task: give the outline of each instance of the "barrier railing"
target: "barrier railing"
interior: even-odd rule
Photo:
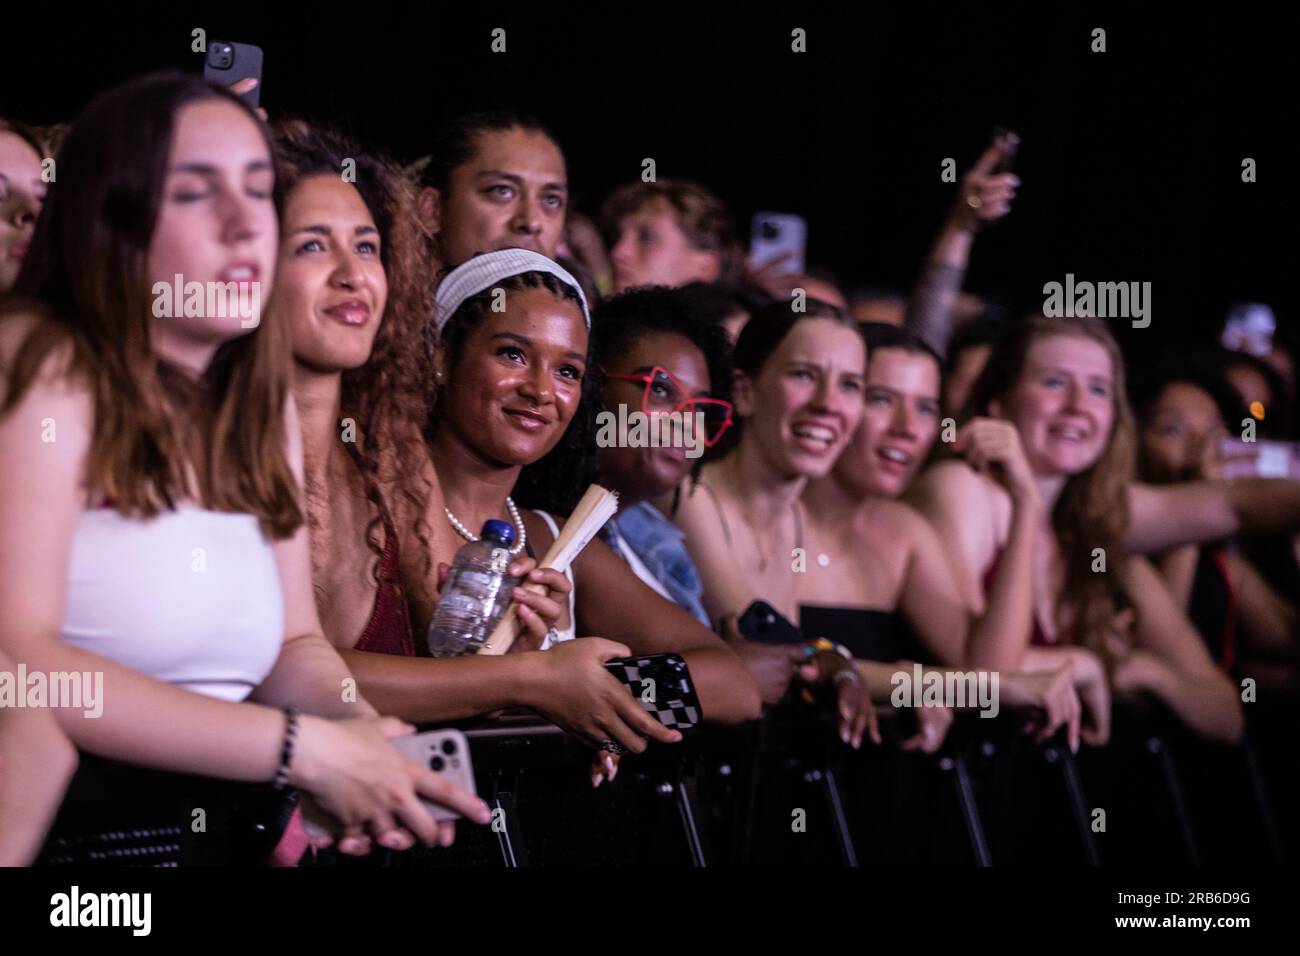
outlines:
[[[1239,747],[1218,747],[1194,738],[1160,710],[1119,710],[1108,747],[1072,754],[1060,738],[1039,745],[1020,731],[1024,715],[1006,711],[996,719],[960,715],[938,754],[906,753],[890,745],[854,751],[840,743],[833,718],[825,712],[776,713],[739,728],[702,727],[678,744],[623,757],[616,780],[591,788],[590,751],[555,727],[528,717],[462,725],[470,740],[479,793],[497,812],[492,826],[459,825],[453,848],[377,852],[359,861],[326,851],[315,856],[315,866],[426,866],[987,865],[1038,863],[1093,866],[1144,863],[1276,863],[1288,856],[1261,749],[1253,734]],[[292,806],[265,789],[146,772],[94,759],[83,764],[40,862],[91,865],[253,864],[264,858]],[[889,722],[908,719],[891,710],[881,714],[889,739],[906,735]],[[195,833],[196,810],[202,810],[204,829]]]

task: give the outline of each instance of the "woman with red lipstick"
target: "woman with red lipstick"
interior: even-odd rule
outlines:
[[[445,276],[437,294],[439,396],[430,425],[429,442],[445,502],[446,522],[464,537],[490,518],[516,523],[526,550],[544,555],[564,520],[547,512],[568,513],[594,476],[594,419],[599,399],[590,373],[588,312],[584,298],[571,276],[552,261],[528,250],[510,249],[475,257]],[[706,718],[725,723],[749,720],[759,713],[758,693],[742,664],[724,643],[688,613],[649,588],[597,538],[588,544],[573,564],[572,618],[566,631],[609,638],[562,639],[541,656],[550,671],[579,659],[596,664],[627,653],[677,652],[687,660]],[[571,690],[590,714],[576,729],[593,746],[611,739],[636,752],[645,749],[647,737],[667,742],[680,738],[646,715],[612,676]],[[549,716],[563,701],[538,700],[531,706]],[[437,558],[450,561],[451,548]]]
[[[1187,619],[1149,563],[1126,549],[1128,487],[1132,477],[1135,441],[1132,417],[1125,400],[1123,362],[1114,340],[1101,320],[1029,317],[999,343],[972,391],[970,408],[1014,425],[1023,446],[1030,474],[980,458],[936,464],[919,479],[916,498],[946,545],[960,590],[980,609],[991,601],[1003,561],[1027,561],[1033,579],[1032,611],[1024,627],[1007,629],[988,650],[987,666],[1009,669],[1049,667],[1083,646],[1106,660],[1114,692],[1154,694],[1197,733],[1230,742],[1240,738],[1243,717],[1235,691],[1210,658]],[[1136,615],[1134,634],[1124,633],[1125,607],[1130,602]]]
[[[0,296],[7,293],[13,285],[27,251],[46,190],[42,162],[45,150],[40,138],[34,130],[20,123],[0,118]]]
[[[85,753],[162,770],[301,788],[338,819],[342,852],[364,853],[372,839],[391,847],[450,841],[452,833],[422,809],[420,794],[486,821],[485,804],[395,750],[387,740],[412,728],[340,693],[350,673],[323,636],[312,597],[309,548],[299,497],[302,449],[295,407],[288,389],[288,349],[280,325],[225,313],[156,318],[149,290],[179,274],[188,282],[215,284],[239,270],[251,281],[269,281],[276,266],[279,201],[271,145],[259,118],[235,95],[191,77],[160,75],[134,81],[99,97],[75,122],[60,152],[60,182],[47,201],[11,299],[0,317],[0,439],[8,450],[0,464],[0,648],[30,671],[102,674],[104,707],[96,720],[68,708],[55,711],[62,731]]]

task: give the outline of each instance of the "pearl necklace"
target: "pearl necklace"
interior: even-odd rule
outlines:
[[[518,542],[508,550],[512,557],[516,556],[525,549],[527,538],[526,529],[516,506],[511,498],[507,495],[506,504],[513,523],[518,533]],[[472,533],[450,510],[444,506],[444,511],[454,529],[469,542],[476,542],[480,540],[478,536]]]

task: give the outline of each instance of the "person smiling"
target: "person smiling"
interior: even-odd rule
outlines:
[[[948,550],[960,591],[980,611],[992,600],[992,588],[1019,535],[1030,535],[1034,609],[1028,627],[1006,630],[991,650],[990,667],[1046,669],[1079,646],[1091,649],[1107,663],[1116,694],[1152,693],[1195,731],[1210,738],[1235,742],[1242,733],[1243,715],[1234,688],[1213,663],[1187,619],[1150,563],[1126,550],[1128,486],[1132,475],[1135,440],[1132,416],[1124,399],[1124,370],[1119,351],[1104,323],[1094,318],[1057,319],[1032,316],[1012,329],[994,350],[971,395],[970,408],[1015,426],[1029,469],[983,457],[936,463],[917,481],[915,501],[934,524]],[[1031,528],[1025,533],[1017,500],[1027,503]]]
[[[799,575],[801,616],[806,620],[825,616],[827,607],[836,609],[839,639],[860,657],[875,700],[884,701],[892,674],[912,668],[911,658],[952,668],[980,668],[1001,633],[1028,623],[1032,590],[1030,568],[1004,560],[984,614],[973,614],[953,584],[945,550],[928,522],[899,499],[928,458],[940,432],[941,363],[937,354],[915,332],[879,323],[863,327],[869,349],[865,409],[861,423],[829,474],[809,482],[801,500],[808,516],[809,558],[806,573]],[[1037,730],[1043,738],[1065,724],[1070,744],[1102,744],[1109,734],[1109,697],[1100,663],[1094,658],[1064,662],[1048,672],[1026,673],[1010,670],[1000,674],[1003,703],[1038,708],[1048,717]],[[1025,471],[1024,457],[1013,428],[971,429],[957,441],[968,460],[999,461]],[[944,714],[927,707],[918,711],[920,743],[932,748],[945,729]],[[915,635],[916,647],[904,635]]]
[[[388,712],[417,723],[464,719],[518,705],[541,711],[570,731],[588,718],[587,688],[604,686],[607,675],[599,663],[581,655],[529,653],[438,659],[417,656],[412,618],[423,635],[435,607],[434,556],[450,557],[462,541],[446,517],[441,487],[421,433],[425,416],[425,350],[409,348],[427,319],[432,292],[421,282],[420,242],[412,215],[413,191],[392,164],[368,154],[334,132],[295,122],[282,126],[276,139],[286,174],[286,198],[280,271],[269,314],[288,327],[294,350],[294,392],[300,404],[306,455],[306,484],[317,600],[329,637],[349,665],[365,697]],[[519,592],[520,618],[536,646],[566,612],[567,578],[552,569],[537,569],[534,558],[520,555],[511,572],[547,587],[547,593]],[[346,158],[355,159],[355,181],[346,181],[338,172]]]
[[[528,250],[510,249],[477,256],[446,275],[438,289],[436,315],[440,334],[437,379],[440,391],[430,424],[429,442],[446,503],[447,521],[466,537],[489,519],[508,520],[517,527],[522,547],[543,555],[564,522],[548,512],[569,512],[594,476],[594,427],[597,399],[589,358],[587,304],[571,275],[549,259]],[[570,620],[546,643],[556,661],[580,657],[594,664],[628,653],[676,652],[688,662],[706,719],[727,723],[752,719],[759,711],[758,693],[743,666],[723,642],[686,612],[648,587],[598,539],[593,539],[573,562]],[[597,747],[611,739],[634,751],[644,750],[647,738],[670,742],[680,737],[649,717],[616,680],[606,674],[579,689],[591,713],[579,729],[582,737]],[[565,639],[574,634],[601,634],[602,638]]]
[[[279,202],[270,141],[258,117],[235,95],[191,77],[155,74],[99,96],[76,120],[60,152],[60,183],[50,196],[0,324],[0,368],[4,369],[0,473],[0,648],[31,672],[102,672],[106,705],[98,720],[57,712],[62,731],[84,752],[162,770],[301,787],[336,818],[343,852],[364,852],[371,843],[450,842],[453,830],[433,820],[418,801],[421,794],[480,821],[489,819],[486,804],[391,747],[387,740],[413,729],[339,693],[351,675],[322,633],[311,594],[309,546],[299,496],[302,449],[295,407],[288,389],[288,347],[279,324],[202,315],[155,319],[148,299],[154,281],[179,274],[200,283],[270,282],[276,270]]]
[[[601,303],[593,318],[594,355],[604,378],[603,402],[605,409],[630,408],[650,418],[667,414],[702,415],[704,426],[696,441],[710,448],[716,445],[730,427],[732,415],[730,345],[726,329],[703,318],[685,290],[645,286]],[[707,627],[710,621],[701,601],[701,579],[682,541],[683,534],[652,502],[669,495],[668,513],[675,509],[679,488],[689,478],[697,482],[704,456],[689,458],[685,447],[623,447],[616,443],[601,447],[598,464],[602,480],[619,494],[620,510],[606,526],[608,542],[649,586],[687,610]]]
[[[744,327],[736,344],[734,398],[740,433],[722,459],[706,465],[695,488],[683,495],[674,519],[686,534],[686,543],[703,579],[705,608],[727,633],[759,682],[765,703],[779,701],[796,672],[806,680],[837,683],[842,739],[859,747],[866,732],[878,739],[870,697],[860,669],[849,658],[830,650],[808,655],[803,648],[739,640],[734,619],[761,598],[791,621],[799,620],[798,581],[807,546],[804,531],[807,524],[799,499],[809,479],[827,474],[862,417],[866,346],[856,323],[836,307],[808,299],[806,311],[795,311],[791,303],[778,302],[759,310]]]

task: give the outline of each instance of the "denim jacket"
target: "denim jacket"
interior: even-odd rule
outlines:
[[[698,572],[684,544],[684,533],[648,502],[639,502],[619,511],[606,526],[607,536],[616,552],[626,547],[632,550],[678,605],[689,611],[706,626],[711,625],[702,604],[702,583]]]

